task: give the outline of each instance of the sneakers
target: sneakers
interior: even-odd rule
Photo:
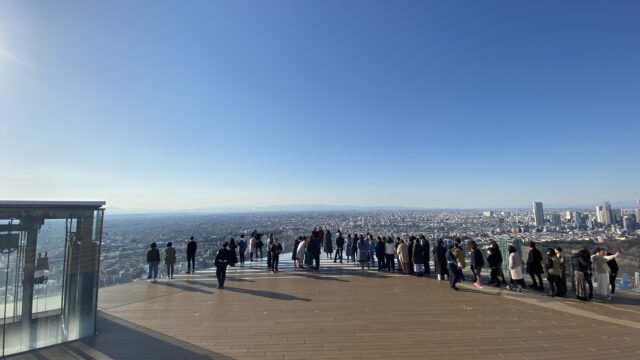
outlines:
[[[483,287],[480,283],[476,282],[474,282],[473,285],[477,288],[482,289]]]

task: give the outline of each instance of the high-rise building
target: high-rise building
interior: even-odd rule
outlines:
[[[624,228],[627,232],[630,232],[635,231],[636,225],[636,219],[635,215],[631,214],[629,214],[624,216],[623,222]]]
[[[605,226],[609,226],[613,224],[614,222],[613,215],[610,202],[605,200],[604,204],[602,216],[602,222]]]
[[[636,209],[635,212],[636,221],[639,221],[640,219],[640,209]]]
[[[576,227],[580,227],[586,225],[586,222],[583,216],[580,212],[575,211],[574,213],[573,211],[573,219]]]
[[[565,211],[564,214],[565,219],[568,220],[572,220],[572,212],[570,211]]]
[[[561,222],[561,215],[559,214],[552,214],[551,217],[551,225],[555,227],[556,227],[560,226]]]
[[[598,223],[603,224],[604,222],[603,217],[604,207],[600,205],[595,207],[596,220]]]
[[[640,209],[640,197],[638,200],[637,198],[636,209]]]
[[[533,202],[533,212],[536,228],[542,228],[544,225],[544,218],[543,203],[541,202]]]

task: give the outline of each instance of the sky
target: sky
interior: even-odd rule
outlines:
[[[109,208],[182,209],[293,204],[378,205],[461,208],[530,206],[532,201],[572,204],[630,201],[640,197],[640,168],[638,164],[640,111],[640,2],[636,1],[300,1],[33,1],[0,1],[0,195],[0,199],[51,200],[105,200]]]

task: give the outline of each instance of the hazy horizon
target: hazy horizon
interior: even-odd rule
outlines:
[[[599,204],[606,200],[622,202],[635,201],[640,194],[640,167],[636,166],[640,128],[640,21],[640,2],[471,1],[441,2],[397,1],[216,1],[162,2],[148,0],[96,2],[75,1],[31,2],[12,0],[0,2],[0,122],[6,154],[0,164],[0,198],[35,200],[105,200],[112,208],[161,210],[301,204],[344,204],[441,208],[519,208],[537,201],[552,204]]]

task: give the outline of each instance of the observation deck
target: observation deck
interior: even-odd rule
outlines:
[[[218,289],[214,269],[198,271],[194,274],[178,274],[174,280],[161,279],[155,284],[144,281],[99,289],[97,335],[76,341],[11,357],[10,359],[371,359],[450,359],[608,359],[640,357],[640,299],[635,292],[617,293],[614,302],[581,302],[571,299],[555,299],[533,292],[518,293],[496,288],[475,289],[469,282],[461,284],[458,293],[449,288],[446,281],[361,269],[351,264],[342,264],[322,259],[320,271],[292,269],[291,254],[282,254],[279,274],[267,272],[266,260],[229,268],[225,289]]]

